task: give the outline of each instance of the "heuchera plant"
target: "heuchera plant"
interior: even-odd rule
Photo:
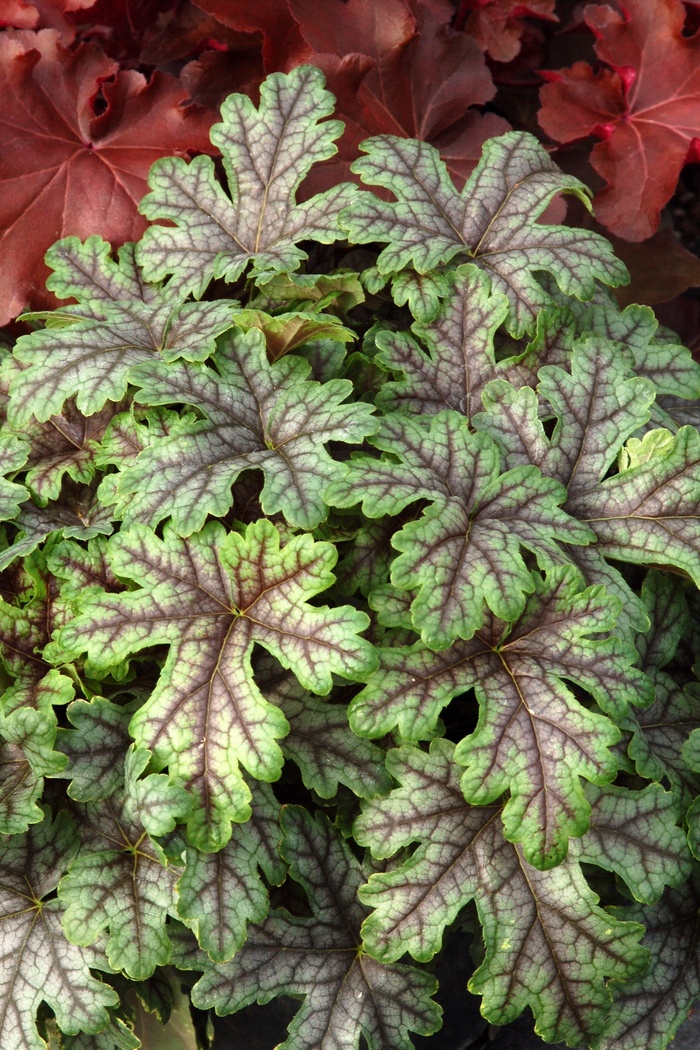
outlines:
[[[4,354],[0,638],[5,689],[1,705],[0,1045],[5,1050],[136,1050],[142,1008],[167,1018],[179,976],[196,1007],[224,1015],[283,994],[301,999],[284,1047],[405,1050],[440,1027],[434,959],[457,923],[482,932],[469,986],[490,1022],[503,1025],[528,1008],[543,1039],[618,1050],[662,1050],[699,994],[700,689],[692,674],[700,577],[700,438],[696,426],[700,368],[645,306],[620,310],[610,290],[627,276],[602,236],[539,221],[557,193],[589,199],[584,184],[561,172],[531,135],[514,131],[489,141],[462,193],[457,191],[435,146],[385,134],[365,141],[354,169],[368,188],[344,182],[297,203],[296,191],[315,163],[332,158],[342,129],[318,68],[302,66],[264,81],[259,109],[244,95],[230,95],[210,136],[224,167],[205,156],[157,160],[140,210],[154,224],[115,257],[100,237],[63,239],[49,250],[50,290],[66,304],[54,313],[24,315],[35,329]]]

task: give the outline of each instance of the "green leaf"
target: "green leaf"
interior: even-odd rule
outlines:
[[[187,797],[181,789],[162,783],[167,778],[155,777],[138,780],[149,759],[149,752],[131,750],[127,756],[123,790],[102,801],[90,803],[80,808],[82,848],[58,887],[59,898],[66,908],[63,924],[68,938],[77,945],[90,945],[106,930],[110,931],[105,949],[110,965],[138,981],[150,976],[158,965],[165,965],[169,960],[171,948],[166,928],[167,913],[175,915],[175,872],[167,867],[162,850],[149,838],[144,826],[144,817],[158,811],[158,823],[152,830],[162,833],[183,810]],[[171,819],[163,822],[161,811],[164,807]]]
[[[141,388],[137,400],[151,404],[184,403],[195,406],[207,418],[191,422],[185,432],[154,442],[124,474],[119,485],[119,508],[128,520],[138,520],[154,525],[170,514],[179,533],[186,536],[202,527],[208,513],[224,515],[232,504],[231,486],[243,470],[260,468],[266,477],[260,500],[267,515],[281,511],[291,525],[313,528],[327,515],[322,493],[331,480],[344,474],[344,466],[333,461],[324,447],[330,441],[359,442],[376,428],[368,404],[341,404],[353,390],[348,379],[320,384],[307,378],[310,366],[296,358],[285,358],[269,366],[262,336],[257,330],[227,341],[217,352],[218,373],[205,366],[152,364],[132,369],[132,381]]]
[[[535,592],[528,600],[524,613],[512,627],[493,619],[472,637],[436,654],[421,644],[380,649],[380,666],[348,711],[352,728],[361,735],[380,736],[397,726],[402,736],[412,741],[427,737],[435,727],[439,713],[450,699],[474,687],[481,711],[476,731],[459,744],[455,758],[467,767],[462,784],[465,797],[474,804],[490,804],[509,788],[512,796],[503,812],[507,839],[522,843],[526,860],[540,868],[552,867],[565,857],[569,835],[582,835],[587,828],[590,809],[580,782],[580,776],[599,784],[611,780],[617,770],[611,747],[621,734],[609,719],[581,705],[562,679],[568,679],[589,692],[608,714],[619,719],[629,704],[651,698],[649,683],[633,666],[636,655],[632,647],[607,634],[615,624],[617,603],[600,586],[580,592],[577,575],[569,567],[551,571],[546,582],[533,577]]]
[[[557,421],[550,443],[550,448],[541,466],[543,473],[556,478],[567,487],[570,500],[593,489],[609,470],[623,442],[649,420],[649,406],[654,399],[653,385],[646,379],[628,378],[629,370],[625,357],[615,345],[598,340],[578,341],[573,348],[570,372],[554,366],[540,368],[539,395],[552,405],[557,416]]]
[[[396,274],[392,281],[391,291],[395,303],[400,306],[407,304],[416,320],[423,323],[428,323],[434,320],[439,311],[441,298],[449,294],[449,285],[445,274],[435,272],[423,274],[410,270],[404,270]],[[382,277],[382,287],[387,279]]]
[[[655,903],[661,896],[666,886],[680,886],[691,874],[692,862],[683,831],[675,825],[680,811],[671,793],[665,792],[659,784],[652,784],[638,792],[610,785],[600,788],[590,784],[585,789],[591,808],[590,828],[582,840],[572,840],[570,847],[571,856],[581,862],[587,862],[617,873],[624,880],[636,899],[648,903]]]
[[[584,330],[622,344],[633,356],[635,373],[652,380],[658,394],[691,399],[700,398],[700,364],[693,359],[690,350],[673,340],[657,338],[659,323],[650,307],[630,303],[621,313],[613,304],[592,304],[586,311],[581,323]]]
[[[596,488],[569,500],[566,509],[595,531],[598,547],[605,556],[639,564],[674,567],[688,574],[700,587],[700,434],[694,427],[685,426],[678,431],[672,448],[664,455],[658,455],[636,467],[602,481]]]
[[[36,1012],[43,999],[54,1011],[61,1030],[72,1035],[81,1031],[96,1033],[107,1025],[109,1018],[106,1007],[115,1004],[117,996],[113,989],[90,976],[90,966],[100,965],[100,957],[95,951],[75,946],[67,940],[61,926],[62,908],[52,896],[61,876],[76,850],[77,842],[71,822],[63,814],[52,823],[48,814],[43,821],[24,835],[5,839],[2,850],[0,899],[0,1045],[8,1050],[47,1050],[36,1028]]]
[[[7,716],[0,714],[0,834],[16,834],[26,831],[29,825],[39,823],[45,815],[36,803],[41,798],[44,776],[54,776],[59,774],[65,764],[65,757],[54,750],[56,735],[56,719],[52,712],[42,712],[28,708],[19,708]]]
[[[228,197],[217,179],[212,158],[201,156],[188,163],[172,156],[155,162],[148,177],[152,192],[143,199],[139,208],[149,220],[168,219],[173,226],[151,226],[143,236],[136,254],[148,280],[157,281],[172,273],[179,291],[191,291],[199,299],[211,279],[236,280],[251,261],[256,278],[296,269],[306,255],[297,242],[313,239],[327,244],[345,236],[338,222],[339,211],[352,200],[357,190],[349,184],[341,184],[300,204],[295,204],[295,191],[315,163],[328,159],[338,151],[334,144],[344,126],[338,121],[323,119],[333,112],[334,97],[325,90],[323,74],[313,66],[299,66],[287,74],[273,73],[261,84],[259,110],[245,94],[231,94],[221,106],[222,122],[211,129],[211,142],[222,154],[229,190]]]
[[[697,863],[692,878],[682,887],[667,890],[661,901],[653,907],[637,905],[615,909],[616,914],[626,920],[643,922],[647,932],[642,942],[651,955],[650,965],[638,977],[623,982],[613,981],[611,985],[615,995],[615,1002],[605,1035],[596,1045],[600,1049],[613,1046],[615,1050],[665,1050],[700,995],[700,956],[697,949],[700,939],[700,880]]]
[[[36,506],[31,500],[24,504],[13,522],[18,531],[18,535],[10,546],[0,554],[0,571],[12,563],[16,558],[28,555],[53,533],[57,533],[66,538],[89,539],[98,535],[108,535],[113,529],[112,516],[99,501],[92,487],[78,484],[70,480],[65,480],[59,498],[43,507]]]
[[[26,558],[23,564],[14,571],[13,587],[5,586],[5,597],[0,597],[0,653],[4,666],[14,681],[3,693],[0,708],[7,714],[23,706],[46,712],[54,704],[64,704],[73,698],[72,682],[49,665],[40,655],[61,620],[61,603],[58,583],[53,577],[44,555],[40,553]]]
[[[375,403],[384,409],[404,411],[412,415],[432,415],[448,409],[460,411],[469,418],[481,407],[480,396],[485,384],[497,374],[493,343],[494,334],[507,315],[507,301],[501,293],[490,294],[488,277],[473,265],[461,266],[444,279],[445,292],[449,294],[432,324],[413,324],[412,330],[429,347],[427,354],[409,334],[381,331],[375,340],[380,350],[375,360],[389,371],[403,373],[403,380],[385,382],[378,393]]]
[[[6,476],[24,467],[27,461],[29,450],[28,444],[20,437],[4,430],[0,437],[0,520],[9,520],[15,518],[22,503],[28,499],[29,491],[25,486],[8,480]]]
[[[341,217],[355,243],[376,241],[389,242],[376,261],[380,273],[392,274],[411,266],[422,275],[461,255],[475,260],[491,276],[493,289],[506,293],[510,304],[510,329],[516,337],[533,327],[538,309],[552,301],[534,275],[538,270],[552,274],[564,293],[588,300],[594,295],[596,279],[610,285],[628,282],[625,266],[615,258],[607,241],[591,232],[544,225],[535,221],[558,192],[573,193],[588,205],[588,189],[577,179],[560,171],[534,136],[521,132],[512,132],[486,142],[482,157],[460,194],[456,190],[437,149],[425,142],[382,135],[366,140],[361,147],[368,156],[355,162],[352,167],[367,183],[391,190],[398,203],[387,203],[367,193],[357,197]]]
[[[188,825],[191,843],[206,850],[220,849],[230,837],[230,821],[248,819],[250,793],[242,778],[239,763],[258,779],[273,781],[280,775],[283,758],[277,739],[287,734],[288,724],[281,711],[263,699],[249,663],[254,643],[260,644],[291,669],[304,687],[320,694],[330,691],[333,672],[349,678],[360,677],[374,665],[371,645],[356,635],[368,624],[366,615],[348,607],[312,607],[307,600],[330,585],[335,554],[331,544],[315,543],[308,534],[294,537],[282,548],[276,529],[265,519],[248,527],[244,536],[229,534],[215,521],[186,542],[167,529],[162,541],[143,525],[132,526],[111,541],[112,565],[117,575],[134,580],[141,586],[128,594],[88,596],[83,614],[60,632],[52,657],[70,660],[87,648],[92,667],[107,669],[149,646],[167,644],[170,652],[153,695],[132,719],[131,731],[139,742],[153,751],[158,768],[168,765],[171,776],[190,787],[196,797],[196,809]]]
[[[119,790],[123,783],[123,764],[130,741],[128,725],[135,706],[122,707],[98,695],[89,702],[77,700],[70,704],[66,710],[67,717],[74,729],[58,728],[56,749],[68,757],[66,769],[56,775],[72,780],[67,789],[69,797],[81,802],[97,801],[106,798]]]
[[[203,360],[214,351],[216,337],[232,326],[235,303],[230,300],[182,304],[183,295],[177,292],[146,285],[130,253],[120,258],[119,275],[108,256],[109,246],[97,238],[89,238],[84,246],[74,237],[56,244],[50,259],[58,268],[57,288],[82,300],[77,309],[80,321],[63,329],[47,328],[19,338],[15,348],[15,360],[26,367],[19,370],[15,361],[6,370],[11,383],[7,417],[13,426],[21,429],[32,416],[42,423],[61,411],[66,400],[75,397],[75,408],[87,417],[101,410],[107,401],[120,402],[127,390],[129,367],[157,356],[169,362],[181,356],[192,361]],[[123,301],[112,298],[123,293]]]
[[[323,816],[315,820],[300,807],[286,807],[282,817],[285,834],[284,854],[289,861],[291,877],[304,888],[314,915],[310,918],[293,917],[284,911],[272,911],[263,924],[249,927],[248,940],[230,963],[209,967],[192,991],[193,1002],[200,1010],[215,1007],[218,1014],[229,1014],[255,1001],[266,1002],[278,995],[304,996],[304,1001],[289,1028],[289,1036],[279,1050],[313,1050],[331,1033],[337,1050],[359,1050],[362,1035],[371,1050],[411,1050],[410,1030],[427,1036],[440,1027],[439,1009],[429,998],[437,986],[433,978],[413,967],[382,965],[360,949],[360,926],[368,911],[357,902],[357,889],[367,876],[357,859]]]
[[[330,486],[325,499],[345,507],[362,497],[365,513],[372,517],[397,513],[419,497],[433,501],[418,521],[407,523],[391,542],[403,554],[392,565],[391,580],[398,589],[419,589],[411,611],[425,643],[434,648],[447,648],[457,637],[470,638],[483,622],[487,607],[499,618],[511,621],[518,618],[534,585],[520,549],[532,551],[544,567],[565,560],[557,541],[584,543],[593,535],[559,509],[565,493],[557,481],[543,477],[535,466],[521,466],[502,474],[497,446],[487,434],[470,432],[462,415],[444,412],[433,418],[429,427],[397,414],[387,419],[374,443],[394,456],[378,460],[362,456],[354,458],[348,479]]]
[[[281,708],[290,725],[289,733],[281,745],[285,758],[291,758],[301,770],[303,783],[323,798],[332,798],[337,792],[340,783],[345,784],[358,797],[365,798],[387,793],[391,786],[391,780],[384,766],[384,753],[379,747],[354,735],[348,725],[348,707],[343,701],[344,686],[336,687],[330,697],[320,700],[303,688],[292,674],[272,665],[273,661],[261,673],[261,688],[266,697]]]
[[[227,962],[245,943],[248,923],[261,923],[268,913],[269,903],[268,893],[259,874],[260,869],[269,883],[280,886],[288,870],[279,853],[282,833],[279,822],[280,806],[271,789],[265,784],[257,783],[253,789],[252,812],[249,820],[235,828],[231,841],[217,853],[205,853],[189,848],[185,852],[185,869],[177,884],[177,911],[179,916],[196,934],[199,944],[217,964]]]
[[[637,944],[644,927],[618,921],[600,908],[575,859],[567,859],[551,871],[540,871],[526,863],[520,847],[504,840],[499,806],[470,807],[462,795],[451,742],[436,739],[427,754],[407,745],[389,753],[388,766],[400,784],[387,799],[366,803],[354,829],[360,842],[371,846],[376,855],[383,858],[418,840],[419,848],[392,870],[371,876],[359,898],[375,909],[361,928],[369,951],[382,960],[391,961],[407,951],[420,960],[429,960],[440,946],[443,929],[470,899],[476,900],[487,955],[469,983],[469,990],[483,996],[482,1012],[492,1024],[506,1024],[530,1006],[536,1019],[536,1030],[546,1041],[566,1041],[570,1046],[586,1043],[604,1030],[612,1001],[604,977],[630,978],[647,964],[647,953]]]

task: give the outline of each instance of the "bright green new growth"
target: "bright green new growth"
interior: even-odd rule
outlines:
[[[333,157],[341,128],[319,70],[303,66],[263,82],[259,108],[241,94],[227,99],[212,133],[226,178],[208,156],[158,161],[141,210],[156,224],[116,253],[99,237],[60,240],[46,255],[61,310],[26,316],[34,329],[3,356],[0,440],[0,942],[0,1047],[18,1050],[138,1050],[141,1041],[166,1046],[170,1010],[192,1030],[180,970],[196,1007],[224,1014],[281,995],[300,1001],[283,1047],[293,1050],[406,1050],[441,1024],[429,965],[457,921],[476,931],[470,988],[490,1022],[503,1025],[529,1008],[544,1039],[602,1050],[663,1050],[699,992],[696,924],[700,895],[700,687],[691,668],[700,651],[700,442],[696,426],[700,368],[645,306],[620,310],[606,286],[624,282],[626,271],[600,236],[538,221],[556,193],[590,194],[523,131],[491,140],[461,194],[432,146],[385,135],[367,141],[354,168],[366,184],[389,190],[390,202],[347,182],[297,204],[297,191],[315,163]]]

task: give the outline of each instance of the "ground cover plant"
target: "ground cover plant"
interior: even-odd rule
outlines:
[[[210,1013],[224,1015],[284,995],[298,1000],[285,1047],[402,1050],[441,1027],[435,964],[448,938],[468,929],[473,945],[469,990],[494,1025],[528,1013],[546,1041],[620,1050],[665,1048],[700,993],[697,927],[700,844],[700,690],[695,673],[700,565],[700,366],[646,305],[621,306],[614,292],[630,280],[625,266],[597,230],[562,225],[562,198],[590,206],[587,185],[559,166],[533,133],[490,125],[463,179],[422,123],[363,138],[350,174],[336,102],[317,63],[299,62],[262,80],[257,104],[246,92],[227,95],[207,148],[196,138],[152,165],[133,240],[113,250],[111,230],[61,238],[46,251],[48,289],[8,332],[2,363],[0,629],[4,689],[0,711],[0,1045],[15,1050],[137,1050],[211,1045]],[[517,5],[461,5],[460,78],[470,41],[498,40],[516,56],[527,27]],[[412,59],[419,74],[434,4],[424,4]],[[116,82],[107,85],[100,120],[120,113]],[[389,86],[365,79],[364,114]],[[263,31],[261,52],[274,64],[278,38]],[[306,6],[298,0],[286,31],[291,42]],[[360,25],[357,2],[339,39]],[[7,35],[32,69],[21,35]]]

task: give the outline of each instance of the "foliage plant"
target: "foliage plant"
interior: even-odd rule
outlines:
[[[153,225],[115,255],[101,237],[60,239],[46,255],[59,310],[24,315],[33,330],[6,350],[2,366],[0,624],[4,687],[1,710],[0,1045],[5,1050],[136,1050],[138,1010],[166,1015],[184,985],[195,1007],[224,1015],[283,994],[300,1000],[284,1046],[292,1050],[405,1050],[440,1028],[434,961],[457,925],[474,933],[470,990],[494,1025],[530,1010],[544,1040],[620,1050],[662,1050],[699,994],[700,688],[692,676],[700,578],[700,437],[696,426],[700,368],[646,307],[619,308],[612,292],[628,275],[601,235],[548,223],[545,209],[559,193],[590,200],[585,185],[560,170],[532,135],[512,131],[490,140],[461,193],[432,144],[383,134],[365,141],[353,171],[363,181],[297,195],[314,166],[332,159],[342,128],[320,70],[304,64],[265,80],[258,109],[245,94],[230,95],[210,136],[222,159],[166,157],[153,164],[141,212]]]

